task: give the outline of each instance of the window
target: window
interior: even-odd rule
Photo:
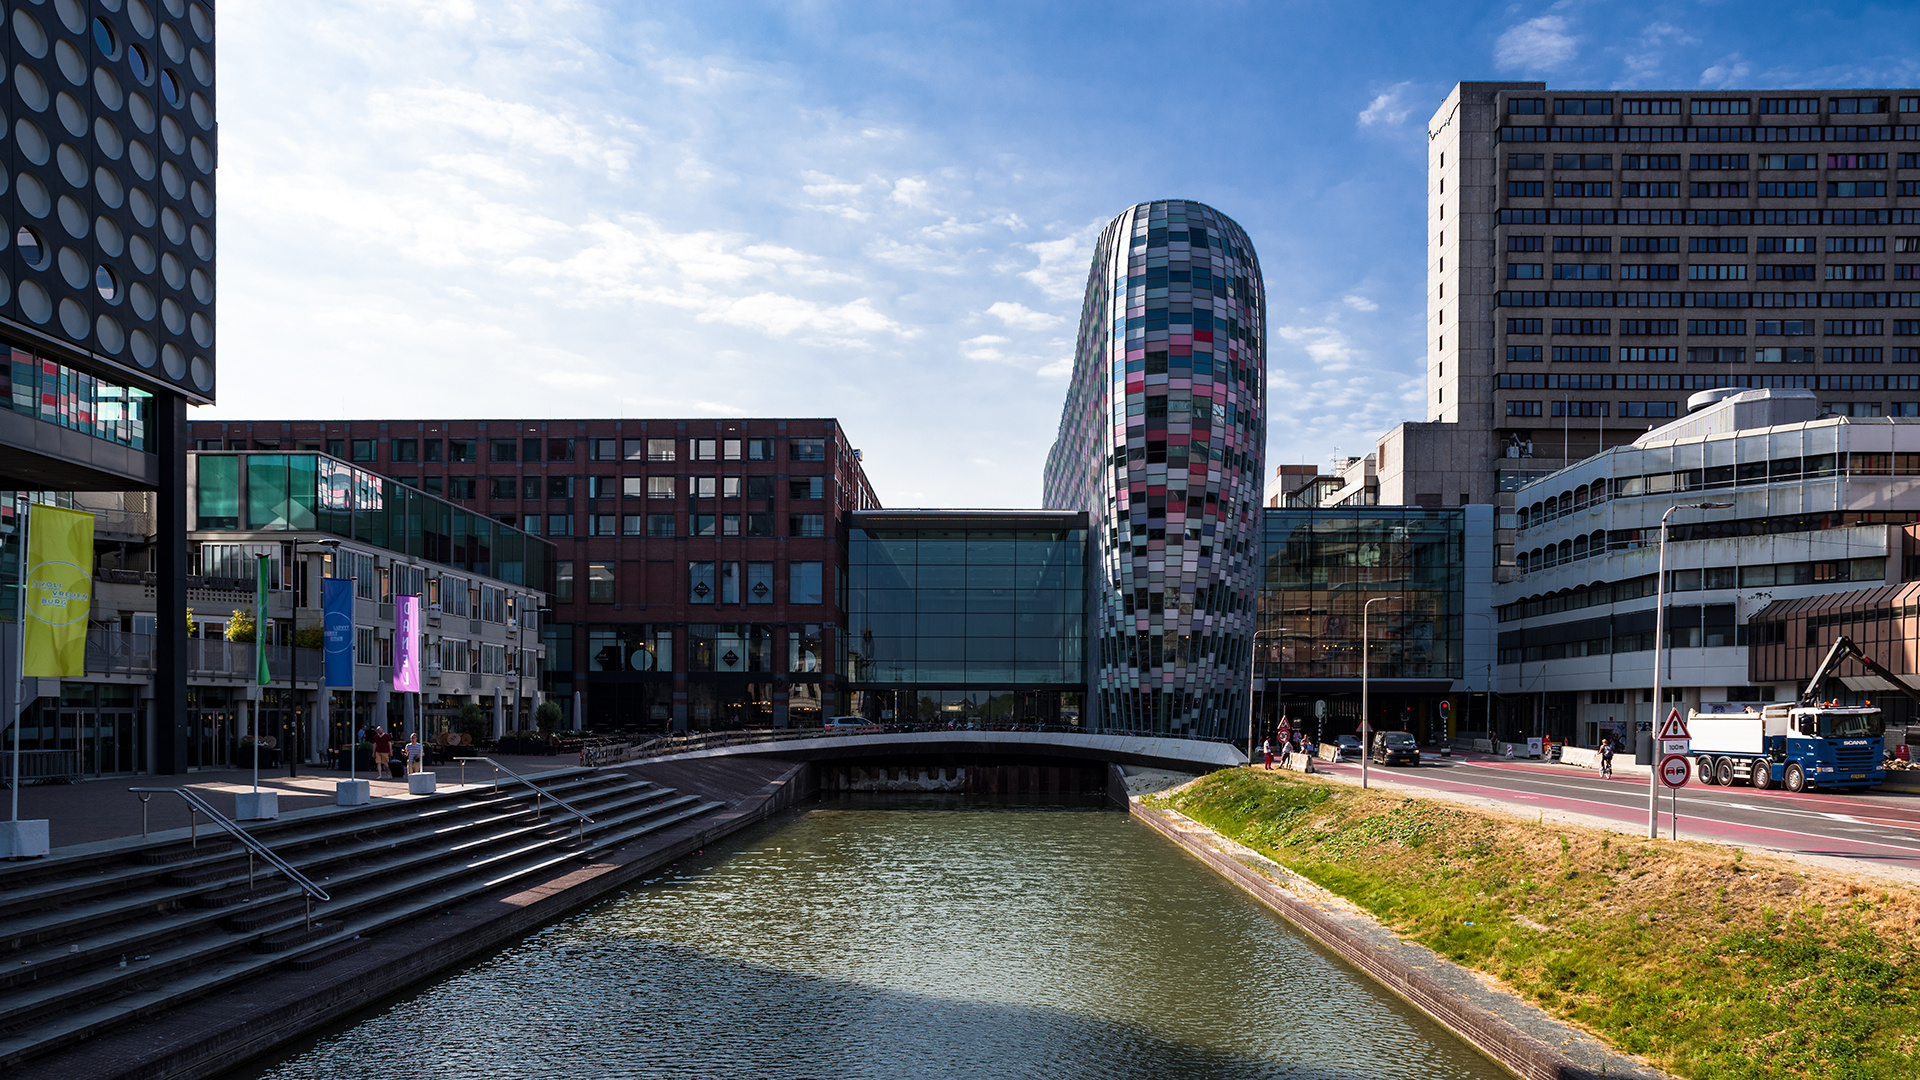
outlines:
[[[357,462],[371,462],[376,460],[376,439],[355,439],[350,442],[351,452],[351,460]]]
[[[444,478],[439,476],[427,476],[422,479],[422,490],[430,494],[439,495],[443,494]]]
[[[1509,263],[1507,267],[1507,278],[1513,280],[1537,280],[1543,278],[1543,264],[1521,264]]]
[[[547,498],[552,499],[571,499],[574,493],[574,478],[570,476],[554,476],[550,475],[547,479]]]
[[[1620,267],[1620,280],[1676,280],[1678,276],[1678,267],[1673,265],[1647,264],[1627,264]]]
[[[589,603],[613,603],[615,598],[614,566],[610,562],[589,562],[587,568],[589,589],[587,598]]]
[[[737,439],[722,439],[722,460],[742,460],[742,440]]]
[[[1828,197],[1848,198],[1859,197],[1877,197],[1886,195],[1886,185],[1884,181],[1863,181],[1833,182],[1827,183]]]
[[[1680,155],[1622,155],[1622,169],[1628,171],[1657,170],[1676,170],[1680,168]]]
[[[646,478],[638,476],[627,476],[622,478],[622,497],[627,498],[640,498],[645,496]]]
[[[1556,346],[1553,350],[1553,361],[1558,362],[1608,362],[1610,358],[1610,347],[1568,347]]]
[[[1827,237],[1825,250],[1830,253],[1883,253],[1886,249],[1885,237]]]
[[[750,513],[745,516],[745,534],[749,537],[770,537],[774,536],[773,523],[773,515],[769,513]]]
[[[1829,114],[1870,114],[1886,112],[1886,98],[1864,97],[1862,98],[1837,98],[1829,99]]]
[[[824,497],[824,477],[797,477],[789,479],[789,500],[817,500]]]
[[[736,537],[741,535],[741,515],[736,513],[720,515],[721,521],[721,535],[727,537]]]
[[[769,438],[752,438],[746,440],[747,461],[769,461],[774,460],[774,440]]]
[[[721,482],[720,494],[722,498],[737,499],[741,497],[741,478],[736,476],[722,477]]]
[[[645,515],[637,514],[622,515],[622,534],[626,536],[647,536],[646,529]],[[671,524],[671,515],[668,515],[669,528]]]
[[[449,482],[448,498],[456,500],[473,500],[475,497],[476,479],[472,477],[450,477]]]
[[[1545,154],[1526,154],[1522,153],[1508,155],[1508,169],[1513,170],[1522,170],[1541,169],[1545,167]]]
[[[477,461],[478,455],[477,440],[469,439],[448,439],[447,443],[448,461],[456,463],[468,463]]]
[[[646,535],[651,538],[672,538],[675,533],[675,516],[670,513],[652,513],[646,515]]]
[[[1620,359],[1624,363],[1670,363],[1677,361],[1677,349],[1672,347],[1622,347]]]
[[[520,488],[516,477],[508,476],[496,476],[491,478],[491,498],[498,500],[516,500]]]
[[[1509,318],[1507,322],[1507,333],[1512,334],[1538,334],[1542,332],[1542,319],[1515,319]]]
[[[1694,115],[1747,115],[1750,110],[1750,102],[1744,99],[1734,100],[1715,99],[1707,100],[1696,99],[1690,102],[1691,107],[1690,112]]]
[[[1555,280],[1609,280],[1611,276],[1611,266],[1606,264],[1555,264],[1553,276]]]
[[[689,573],[689,592],[688,603],[710,605],[715,602],[715,563],[711,561],[692,561],[688,563]]]
[[[1758,237],[1756,241],[1756,250],[1761,253],[1803,253],[1811,251],[1811,237]]]
[[[614,498],[615,482],[616,478],[611,476],[593,476],[588,478],[588,498],[594,500]]]
[[[1761,320],[1756,323],[1756,333],[1763,335],[1785,335],[1789,336],[1810,334],[1814,332],[1815,324],[1813,320],[1795,319],[1797,320]]]
[[[1679,250],[1677,237],[1623,237],[1620,251],[1630,253],[1656,253],[1675,252]]]
[[[1675,182],[1629,182],[1622,185],[1622,196],[1632,198],[1675,198],[1679,196],[1679,183]]]
[[[1680,115],[1680,103],[1678,99],[1655,99],[1649,100],[1631,99],[1622,101],[1621,113],[1629,115]]]
[[[717,441],[713,439],[689,439],[689,460],[705,461],[718,460]]]
[[[516,439],[493,439],[489,441],[489,459],[493,462],[513,462],[517,461],[518,443]]]
[[[671,499],[675,497],[676,491],[675,478],[671,476],[653,476],[646,478],[647,490],[647,497],[651,499]]]
[[[825,516],[821,514],[795,514],[789,516],[789,537],[819,538],[825,535]]]
[[[1898,106],[1900,112],[1904,113],[1920,111],[1920,98],[1913,98],[1900,98]]]
[[[1887,168],[1887,154],[1827,154],[1826,167],[1831,170],[1882,169]]]
[[[1818,99],[1761,99],[1759,103],[1759,113],[1764,114],[1819,114]]]
[[[1744,253],[1747,249],[1747,241],[1745,237],[1688,237],[1688,252],[1727,253]]]
[[[1609,252],[1611,248],[1611,237],[1561,237],[1555,236],[1553,250],[1557,252]]]
[[[1848,347],[1828,347],[1823,350],[1823,361],[1829,363],[1882,363],[1882,349],[1877,347],[1866,348]]]
[[[650,438],[646,440],[646,452],[647,460],[658,462],[671,462],[675,460],[675,440],[670,438],[666,439]]]
[[[825,446],[825,438],[797,438],[789,440],[790,455],[788,460],[797,461],[826,461]]]
[[[522,475],[521,482],[522,499],[529,501],[540,499],[542,488],[540,476]]]
[[[1544,195],[1545,189],[1544,181],[1528,181],[1510,180],[1507,184],[1507,195],[1511,197],[1540,197]]]
[[[1554,99],[1554,113],[1565,115],[1611,115],[1613,103],[1611,99]]]
[[[551,537],[566,537],[572,535],[572,514],[549,514],[547,518],[547,535]]]
[[[1559,170],[1612,170],[1612,154],[1556,154],[1554,158],[1554,169]]]
[[[616,440],[611,438],[593,438],[588,440],[588,456],[590,461],[608,461],[619,460],[616,451]]]
[[[1553,333],[1558,334],[1610,334],[1611,321],[1606,319],[1556,319],[1552,321]]]
[[[1694,197],[1719,198],[1746,197],[1748,184],[1744,182],[1694,182],[1689,184],[1689,195]]]
[[[719,562],[720,582],[720,602],[727,604],[740,604],[740,563],[736,561]]]
[[[1543,350],[1541,346],[1508,346],[1506,358],[1508,362],[1541,362],[1543,355]]]
[[[1507,401],[1506,416],[1537,417],[1542,415],[1541,401]]]
[[[1607,417],[1609,413],[1607,402],[1561,400],[1552,402],[1551,415],[1555,417]]]
[[[586,517],[588,528],[588,535],[598,537],[608,537],[615,536],[616,514],[593,514]]]
[[[1563,182],[1555,181],[1552,186],[1555,197],[1606,197],[1611,195],[1611,182]]]
[[[1747,268],[1744,264],[1706,264],[1704,265],[1689,265],[1688,270],[1688,280],[1745,280]]]
[[[774,481],[772,477],[762,476],[746,477],[745,490],[747,499],[754,499],[769,500],[773,498]]]
[[[393,439],[390,445],[392,460],[396,462],[412,462],[418,460],[418,441],[413,439]]]
[[[551,462],[569,462],[573,460],[574,454],[574,439],[550,437],[547,441],[546,459]]]
[[[1885,266],[1880,264],[1858,265],[1830,265],[1825,268],[1825,280],[1882,280],[1885,276]]]
[[[538,463],[541,459],[542,439],[535,437],[527,437],[522,439],[522,461],[529,463]]]
[[[574,599],[573,578],[573,562],[569,560],[557,560],[555,564],[555,587],[554,598],[556,602],[570,602]]]
[[[1507,251],[1543,251],[1543,236],[1508,236],[1507,241]]]
[[[1754,359],[1756,363],[1812,363],[1816,358],[1816,349],[1809,347],[1795,347],[1791,348],[1773,347],[1764,347],[1755,349]]]
[[[1627,335],[1656,335],[1677,333],[1677,320],[1621,320],[1621,333]]]
[[[1522,98],[1509,100],[1509,112],[1514,115],[1533,114],[1545,114],[1545,99],[1532,99]]]
[[[717,487],[717,477],[688,477],[689,497],[693,499],[712,499],[716,497]]]
[[[822,563],[817,561],[797,561],[789,563],[789,604],[818,604],[822,602]]]
[[[689,515],[689,535],[695,537],[711,537],[716,535],[715,514],[695,514]]]
[[[1619,416],[1627,418],[1671,418],[1677,416],[1677,405],[1673,402],[1641,401],[1621,401],[1619,405]]]
[[[442,441],[438,439],[428,439],[423,441],[424,451],[424,460],[428,462],[438,462],[442,460]],[[338,440],[328,440],[328,452],[335,456],[339,456]]]

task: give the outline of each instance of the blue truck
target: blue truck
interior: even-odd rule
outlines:
[[[1762,789],[1777,787],[1796,793],[1811,789],[1862,790],[1882,784],[1886,777],[1884,762],[1884,721],[1880,709],[1870,706],[1846,706],[1817,700],[1824,681],[1843,660],[1854,659],[1911,696],[1916,696],[1903,679],[1865,655],[1848,637],[1839,637],[1808,683],[1799,702],[1768,705],[1738,713],[1703,714],[1690,709],[1688,725],[1696,773],[1703,784],[1731,785],[1743,782]]]

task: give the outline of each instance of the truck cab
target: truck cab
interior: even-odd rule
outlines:
[[[1758,788],[1782,787],[1794,793],[1808,789],[1865,789],[1885,782],[1883,755],[1884,721],[1880,710],[1870,706],[1776,704],[1738,713],[1712,714],[1690,713],[1691,752],[1702,783],[1728,785],[1744,781]]]

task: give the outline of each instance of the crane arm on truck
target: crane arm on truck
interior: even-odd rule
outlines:
[[[1886,680],[1916,703],[1920,703],[1920,690],[1916,690],[1901,677],[1868,656],[1846,635],[1838,637],[1807,683],[1800,700],[1801,705],[1817,704],[1822,686],[1842,661],[1849,658],[1857,660],[1872,673]]]

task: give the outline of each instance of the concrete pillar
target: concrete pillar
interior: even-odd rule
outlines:
[[[164,775],[183,774],[187,769],[190,720],[187,709],[187,508],[188,504],[186,400],[182,396],[161,391],[150,399],[154,422],[150,427],[158,464],[155,531],[156,624],[154,694],[156,722],[153,735],[154,773]]]

